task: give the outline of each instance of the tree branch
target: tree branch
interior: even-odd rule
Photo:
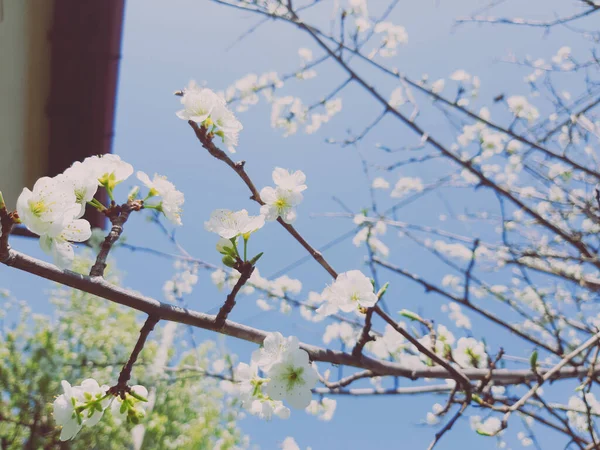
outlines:
[[[267,335],[265,331],[227,320],[220,330],[215,323],[216,316],[206,314],[159,301],[155,299],[115,286],[100,277],[91,277],[60,269],[55,266],[11,249],[8,257],[3,264],[79,290],[146,313],[162,320],[167,320],[217,332],[261,345]],[[456,377],[443,367],[410,368],[394,362],[380,360],[364,356],[358,359],[347,353],[322,348],[303,343],[300,345],[309,355],[311,360],[371,370],[381,375],[399,376],[412,379],[425,378],[446,379]],[[496,385],[516,384],[528,381],[536,381],[539,375],[543,376],[548,370],[538,369],[536,374],[530,370],[516,369],[497,369],[492,372],[491,378]],[[551,379],[579,378],[587,375],[590,367],[564,367],[552,374]],[[466,369],[462,372],[469,380],[482,380],[489,376],[489,369]],[[592,368],[594,376],[600,375],[600,364]]]

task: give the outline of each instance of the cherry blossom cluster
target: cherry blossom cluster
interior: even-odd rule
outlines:
[[[243,127],[241,123],[229,109],[224,97],[207,88],[200,87],[192,80],[186,89],[182,90],[181,101],[184,108],[176,113],[178,117],[184,120],[195,122],[204,127],[212,134],[219,136],[230,152],[235,153],[235,148],[238,144],[239,133]]]
[[[146,388],[140,385],[132,386],[129,392],[118,396],[112,394],[109,390],[109,386],[105,385],[100,386],[96,380],[90,378],[85,380],[78,386],[73,386],[65,380],[62,381],[63,393],[57,397],[53,403],[53,415],[56,423],[62,428],[60,436],[61,442],[73,439],[84,426],[91,427],[98,423],[102,418],[106,409],[110,407],[111,414],[117,421],[126,421],[133,424],[138,424],[145,415],[143,403],[147,402],[148,392]]]
[[[290,411],[283,402],[296,409],[304,409],[310,406],[312,398],[311,389],[317,384],[318,374],[314,366],[310,363],[308,353],[299,347],[299,343],[296,337],[284,337],[281,333],[275,332],[267,335],[261,348],[253,352],[250,364],[240,363],[235,370],[235,383],[224,382],[225,389],[232,393],[238,394],[244,407],[253,414],[268,420],[274,415],[285,419],[289,417]],[[329,405],[330,410],[336,408]]]
[[[296,171],[292,173],[282,168],[275,168],[272,175],[276,187],[266,187],[261,190],[260,195],[264,203],[261,207],[260,214],[255,216],[249,215],[247,210],[234,211],[223,209],[219,209],[212,212],[210,218],[205,224],[205,230],[218,234],[221,238],[217,244],[217,250],[223,255],[223,263],[229,267],[233,267],[236,257],[241,257],[237,246],[239,237],[242,236],[244,243],[244,261],[248,241],[251,234],[264,226],[266,221],[273,221],[280,218],[287,223],[293,223],[297,217],[296,208],[304,198],[301,192],[307,188],[305,183],[306,177],[302,171]]]
[[[238,100],[240,104],[235,108],[239,113],[247,110],[249,106],[257,104],[259,100],[258,92],[260,91],[268,102],[274,98],[274,90],[283,87],[283,82],[276,72],[267,72],[259,76],[255,74],[249,74],[238,80],[232,85],[225,90],[224,99],[229,103]]]
[[[41,177],[34,185],[32,190],[24,188],[17,201],[17,209],[19,220],[32,232],[40,236],[40,247],[53,258],[56,265],[62,268],[70,267],[74,258],[73,242],[84,242],[92,236],[91,224],[83,217],[87,204],[102,212],[108,211],[110,207],[104,205],[94,198],[99,188],[104,188],[109,198],[114,201],[114,189],[133,174],[133,167],[116,155],[108,154],[100,156],[90,156],[82,162],[76,162],[62,173],[54,177]],[[140,208],[153,209],[162,213],[175,224],[181,225],[181,208],[185,197],[164,177],[155,174],[152,181],[144,172],[138,172],[137,177],[150,190],[140,204]],[[140,188],[135,186],[129,195],[129,200],[137,200]]]

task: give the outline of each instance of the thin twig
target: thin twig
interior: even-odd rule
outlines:
[[[124,225],[132,211],[142,209],[143,202],[136,201],[128,201],[126,204],[118,205],[112,204],[110,208],[106,209],[104,212],[111,222],[112,228],[100,246],[100,250],[96,258],[96,260],[90,271],[90,277],[103,276],[106,265],[107,258],[113,246],[118,240],[122,234]]]

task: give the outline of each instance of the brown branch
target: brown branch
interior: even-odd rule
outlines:
[[[106,265],[106,259],[113,246],[118,240],[122,234],[124,225],[132,211],[139,210],[143,207],[143,203],[139,201],[130,201],[121,205],[116,205],[113,200],[111,207],[105,210],[104,213],[109,219],[112,225],[111,231],[109,233],[101,244],[100,249],[95,262],[90,271],[90,277],[103,276]]]
[[[365,317],[365,323],[363,327],[360,335],[352,351],[352,355],[359,358],[361,354],[364,347],[367,343],[376,339],[375,336],[371,335],[370,331],[372,327],[372,316],[375,308],[368,308]]]
[[[215,319],[215,323],[218,328],[223,327],[228,316],[236,304],[235,299],[240,289],[244,286],[251,276],[254,270],[254,266],[249,262],[243,262],[240,260],[236,265],[235,269],[239,271],[240,277],[233,288],[231,292],[227,297],[225,302],[219,311]]]
[[[428,450],[432,450],[441,439],[446,432],[450,431],[455,423],[462,415],[468,406],[468,404],[465,400],[462,404],[460,408],[453,416],[445,425],[442,429],[435,433],[434,438],[430,445],[429,444]]]
[[[140,335],[127,363],[123,367],[120,373],[117,384],[109,389],[109,392],[115,395],[120,395],[123,399],[126,392],[129,392],[128,382],[130,379],[133,367],[140,353],[143,349],[148,336],[160,319],[158,316],[149,315],[140,332]]]
[[[217,332],[261,345],[268,333],[265,331],[227,320],[220,330],[215,323],[215,316],[183,308],[176,305],[160,302],[155,299],[116,286],[99,277],[91,277],[60,269],[55,266],[11,249],[8,258],[3,262],[6,265],[82,291],[137,310],[159,318]],[[371,358],[363,355],[359,360],[348,353],[326,349],[302,343],[301,347],[308,353],[312,361],[318,361],[370,370],[381,375],[397,376],[413,379],[425,378],[446,379],[456,377],[443,367],[410,368],[398,363]],[[543,376],[548,370],[538,369],[537,374],[530,370],[516,369],[498,369],[493,371],[492,378],[495,385],[517,384],[527,381],[537,381],[537,375]],[[580,378],[588,374],[589,367],[577,366],[579,367],[564,367],[552,374],[552,379]],[[482,380],[489,376],[488,369],[463,369],[463,373],[469,380]],[[595,366],[593,370],[594,375],[600,375],[600,366]]]
[[[512,333],[536,345],[549,351],[554,354],[558,354],[558,350],[539,340],[523,332],[502,320],[497,316],[473,304],[451,294],[442,289],[437,286],[422,279],[417,275],[411,273],[401,268],[379,259],[375,257],[374,261],[378,264],[410,279],[422,285],[427,292],[435,292],[455,302],[465,306],[467,308],[483,316],[487,319],[507,329]]]
[[[600,339],[600,331],[567,355],[557,364],[540,377],[538,382],[524,395],[515,403],[508,408],[502,420],[502,425],[500,429],[506,429],[511,413],[525,405],[525,404],[531,397],[535,395],[538,389],[547,381],[552,378],[555,373],[559,371],[573,360],[577,356],[582,352],[596,344],[597,344]]]
[[[351,375],[341,379],[335,382],[329,382],[323,379],[321,381],[328,389],[332,390],[341,388],[347,386],[357,380],[367,378],[371,378],[379,375],[369,370],[364,371],[356,372]]]
[[[261,205],[264,205],[259,192],[245,170],[245,161],[235,162],[222,150],[217,147],[212,141],[213,135],[209,133],[205,127],[201,126],[190,120],[188,123],[192,128],[203,147],[215,158],[222,161],[234,170],[246,185],[252,194],[250,199],[255,201]],[[297,231],[292,225],[286,223],[279,217],[277,220],[309,253],[333,278],[337,278],[337,272],[329,265],[320,252],[311,246]]]
[[[462,370],[454,367],[447,361],[441,358],[436,354],[428,349],[424,346],[408,332],[400,326],[388,315],[377,306],[375,306],[373,310],[399,333],[418,349],[419,352],[427,356],[434,362],[446,369],[453,379],[463,387],[467,398],[466,403],[470,403],[472,392],[472,388],[470,380],[463,372]]]

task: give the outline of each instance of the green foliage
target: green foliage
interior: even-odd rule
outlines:
[[[0,291],[0,449],[29,449],[50,448],[73,449],[117,449],[132,448],[155,449],[227,449],[247,446],[247,440],[235,425],[239,412],[235,403],[225,398],[218,387],[218,380],[204,376],[197,370],[190,371],[189,367],[207,369],[212,361],[221,358],[213,342],[208,341],[185,353],[175,352],[173,348],[164,348],[163,325],[152,333],[133,370],[131,384],[143,384],[150,392],[151,409],[137,428],[111,416],[109,407],[100,423],[90,428],[84,427],[73,441],[59,442],[60,430],[52,419],[52,402],[62,391],[60,382],[64,379],[76,385],[90,376],[102,384],[115,385],[122,365],[126,362],[134,346],[145,317],[132,310],[77,290],[58,287],[50,293],[50,301],[55,305],[53,317],[33,313],[27,304],[13,299],[9,293]],[[76,270],[86,272],[90,262],[78,260]],[[173,333],[184,333],[184,327],[171,325]],[[164,365],[156,366],[159,361],[166,361],[171,370],[165,371]],[[108,280],[118,284],[117,276],[111,275]]]

